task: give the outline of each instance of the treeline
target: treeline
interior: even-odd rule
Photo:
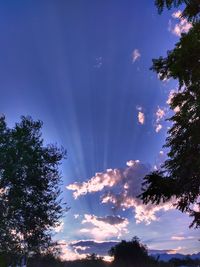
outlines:
[[[114,258],[112,262],[105,262],[102,257],[100,257],[95,254],[88,255],[85,259],[83,259],[72,261],[61,261],[58,257],[57,259],[51,255],[42,256],[34,257],[29,260],[29,266],[32,267],[85,267],[83,266],[92,267],[122,267],[120,266],[129,267],[165,267],[188,266],[200,266],[200,260],[194,260],[187,256],[183,259],[178,259],[174,258],[167,262],[159,261],[159,257],[155,258],[155,257],[149,255],[146,245],[142,244],[138,238],[134,237],[131,241],[127,241],[123,240],[119,243],[110,249],[111,250],[107,253]]]
[[[120,263],[116,262],[105,262],[103,259],[99,258],[94,259],[88,258],[79,260],[71,261],[63,261],[47,256],[43,256],[45,257],[38,258],[34,258],[29,260],[29,266],[32,267],[122,267],[120,266],[129,267],[148,267],[174,267],[173,263],[157,262],[155,261],[147,264],[143,263],[134,263],[134,259],[132,259],[133,262],[128,264],[124,263],[123,262],[123,266],[121,262]]]
[[[169,263],[170,263],[174,266],[200,266],[200,259],[193,259],[188,256],[187,255],[184,259],[180,259],[174,258],[169,261]]]
[[[187,255],[184,259],[180,259],[174,258],[167,262],[160,261],[153,258],[147,263],[134,263],[134,258],[132,258],[132,263],[128,263],[128,264],[120,262],[121,263],[113,262],[105,262],[102,258],[98,257],[94,257],[94,253],[93,255],[89,255],[86,259],[77,260],[73,261],[62,261],[59,259],[49,255],[48,256],[38,257],[31,258],[29,261],[29,266],[32,267],[122,267],[120,266],[129,267],[162,267],[167,267],[186,266],[190,267],[189,266],[193,267],[200,266],[200,260],[198,259],[193,259],[188,256]]]

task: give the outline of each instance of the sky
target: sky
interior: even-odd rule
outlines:
[[[54,229],[54,239],[59,241],[66,259],[74,259],[92,252],[102,255],[114,244],[123,239],[129,240],[134,236],[138,236],[151,250],[177,253],[195,253],[199,251],[199,230],[189,229],[191,218],[175,210],[172,201],[155,207],[151,205],[145,206],[136,197],[141,191],[142,178],[150,171],[159,167],[166,158],[166,152],[163,148],[170,124],[164,120],[173,113],[169,109],[170,98],[177,89],[177,82],[172,80],[160,81],[158,75],[151,71],[152,59],[166,54],[167,50],[172,49],[182,33],[188,31],[191,25],[183,19],[179,19],[180,10],[165,11],[162,15],[158,15],[153,0],[35,0],[12,0],[0,0],[0,93],[0,112],[5,115],[10,128],[19,120],[21,115],[31,115],[35,120],[39,119],[43,121],[43,136],[46,143],[54,143],[67,149],[67,160],[63,161],[61,168],[63,180],[62,195],[70,208],[62,220],[60,226]]]

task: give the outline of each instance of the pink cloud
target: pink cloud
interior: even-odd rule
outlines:
[[[58,248],[59,248],[61,252],[61,256],[60,254],[62,260],[64,260],[71,261],[85,258],[88,255],[84,254],[79,254],[76,250],[72,249],[71,244],[70,246],[70,242],[66,242],[65,240],[60,240],[56,243],[58,243]]]
[[[135,196],[130,196],[127,192],[123,192],[125,193],[119,195],[115,195],[110,193],[103,196],[102,201],[102,203],[110,203],[114,204],[115,207],[120,208],[125,210],[128,209],[133,209],[135,215],[134,215],[136,222],[137,223],[141,223],[143,222],[148,225],[149,224],[153,221],[158,221],[159,219],[156,215],[157,212],[163,210],[163,211],[167,211],[174,208],[172,203],[170,202],[161,204],[156,206],[151,204],[145,205],[142,202],[142,201]]]
[[[67,186],[66,188],[69,190],[70,190],[74,191],[73,195],[76,200],[79,196],[89,193],[101,191],[106,187],[112,187],[116,184],[121,180],[121,172],[117,169],[108,169],[106,172],[102,173],[96,173],[95,176],[90,179],[86,182],[80,183],[76,183],[76,182]]]
[[[172,209],[173,207],[172,203],[163,203],[158,206],[152,205],[144,205],[141,200],[136,197],[141,193],[141,184],[145,175],[150,171],[150,167],[143,164],[138,160],[129,160],[125,168],[119,169],[109,169],[104,172],[96,174],[96,175],[87,181],[79,184],[78,185],[75,183],[66,187],[70,190],[74,190],[73,194],[75,198],[79,197],[88,193],[92,193],[100,191],[104,191],[104,189],[109,189],[109,192],[103,194],[101,198],[101,202],[105,204],[112,203],[115,209],[132,209],[137,223],[143,222],[148,224],[152,221],[155,221],[159,219],[156,214],[160,210],[166,211]],[[105,221],[98,220],[95,216],[87,215],[83,221],[83,223],[91,221],[95,227],[91,229],[87,228],[83,228],[81,231],[85,233],[90,233],[94,236],[100,238],[103,232],[98,226],[102,223],[105,227]],[[107,236],[114,234],[108,226],[108,232],[104,231],[106,237]]]
[[[138,114],[138,122],[143,125],[145,122],[145,116],[143,112],[139,111]]]
[[[187,21],[187,19],[181,17],[181,13],[182,14],[180,10],[178,11],[173,13],[172,15],[173,19],[177,19],[180,21],[177,23],[172,27],[172,22],[170,21],[169,27],[169,31],[173,33],[175,35],[179,37],[180,37],[182,33],[187,33],[190,29],[192,26],[192,24]]]
[[[157,124],[155,129],[156,133],[160,132],[160,130],[164,127],[160,124]]]
[[[163,127],[161,123],[164,118],[166,114],[166,108],[162,108],[158,107],[155,114],[156,118],[155,125],[155,130],[157,133],[160,132],[160,131]]]
[[[160,122],[161,118],[162,120],[165,115],[165,109],[161,109],[159,106],[156,112],[156,115],[158,122],[159,120]]]
[[[120,238],[122,235],[128,233],[127,227],[129,223],[128,219],[120,217],[121,216],[114,216],[98,217],[94,215],[86,214],[85,214],[83,219],[82,224],[87,224],[87,227],[80,229],[81,234],[82,233],[87,233],[87,236],[90,235],[97,240],[103,240],[107,238],[114,237]]]

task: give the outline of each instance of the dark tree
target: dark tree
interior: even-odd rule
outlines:
[[[193,217],[192,227],[200,227],[200,138],[200,44],[200,23],[196,22],[187,34],[183,34],[173,50],[167,52],[167,57],[153,60],[153,70],[158,73],[161,79],[170,78],[178,80],[179,84],[179,91],[175,93],[170,105],[171,110],[178,108],[177,112],[168,120],[172,122],[172,127],[168,132],[168,136],[164,147],[168,148],[168,158],[161,167],[159,171],[153,172],[145,177],[143,185],[143,192],[140,196],[146,204],[150,202],[156,204],[167,201],[172,198],[176,199],[176,208],[181,211],[186,213]],[[189,3],[194,1],[186,1]]]
[[[5,116],[0,117],[0,255],[10,255],[8,259],[20,259],[20,257],[43,253],[49,249],[52,244],[51,235],[51,229],[59,224],[59,220],[63,212],[63,209],[60,197],[60,187],[61,177],[58,167],[61,161],[65,156],[65,151],[53,145],[45,145],[41,136],[42,121],[34,121],[29,117],[22,117],[21,122],[16,124],[13,128],[8,128],[5,121]]]
[[[147,264],[149,264],[153,262],[152,258],[148,256],[148,254],[147,247],[141,243],[139,239],[135,236],[131,241],[127,241],[123,240],[118,244],[111,248],[109,252],[109,255],[114,257],[114,261],[113,262],[114,266],[151,266]]]
[[[155,5],[157,6],[159,13],[163,13],[162,12],[165,7],[168,9],[170,9],[173,7],[177,8],[178,7],[181,5],[185,6],[184,7],[184,9],[182,13],[182,17],[186,18],[190,21],[195,22],[199,20],[200,18],[200,1],[198,0],[155,0]]]

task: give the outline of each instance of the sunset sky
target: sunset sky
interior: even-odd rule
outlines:
[[[73,259],[82,254],[94,252],[102,255],[114,244],[122,239],[130,239],[136,235],[152,250],[159,250],[183,253],[195,253],[199,251],[199,230],[189,229],[191,219],[186,215],[174,210],[172,202],[156,206],[145,206],[135,197],[140,193],[142,177],[151,170],[158,168],[166,157],[166,152],[162,147],[165,141],[167,129],[171,125],[164,120],[170,116],[169,108],[170,98],[177,89],[176,81],[159,81],[157,75],[150,70],[152,59],[166,54],[167,50],[172,49],[180,36],[181,32],[187,32],[191,26],[185,20],[177,18],[181,12],[177,10],[165,11],[162,15],[158,15],[153,0],[27,0],[2,1],[0,3],[0,91],[0,112],[4,114],[10,127],[20,120],[20,115],[29,115],[44,122],[43,133],[45,143],[56,143],[67,149],[67,158],[61,166],[63,181],[62,190],[64,199],[70,208],[57,229],[54,238],[60,242],[67,259]]]

